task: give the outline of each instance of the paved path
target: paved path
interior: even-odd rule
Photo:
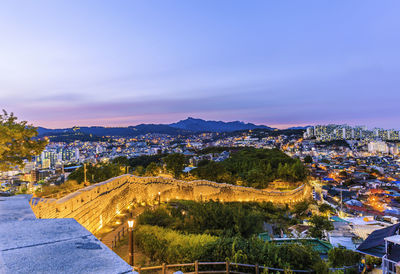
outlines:
[[[120,237],[122,238],[123,234],[123,230],[125,234],[126,232],[127,234],[127,223],[123,223],[114,230],[109,233],[103,237],[102,237],[101,241],[111,249],[112,249],[112,244],[115,238],[118,237],[118,233],[120,233]],[[138,207],[133,210],[133,216],[136,217],[142,213],[143,212],[145,208],[143,207]]]

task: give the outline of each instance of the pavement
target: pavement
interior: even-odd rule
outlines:
[[[111,249],[112,249],[112,244],[118,235],[119,232],[122,239],[122,232],[124,229],[126,234],[127,232],[127,225],[126,223],[122,223],[122,224],[112,231],[103,237],[102,237],[101,241]],[[138,207],[133,210],[133,215],[135,218],[142,213],[145,209],[144,207]]]
[[[0,273],[96,273],[132,273],[132,268],[116,254],[76,221],[72,219],[37,219],[30,207],[29,203],[30,195],[19,195],[8,197],[0,197]]]

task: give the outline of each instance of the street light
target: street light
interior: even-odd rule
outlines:
[[[128,224],[129,238],[129,264],[132,266],[134,266],[134,233],[133,235],[134,220],[132,219],[130,220],[128,220]]]
[[[158,192],[158,203],[159,207],[160,205],[161,201],[160,203],[161,192]]]

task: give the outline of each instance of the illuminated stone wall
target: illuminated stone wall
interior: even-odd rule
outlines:
[[[212,182],[204,180],[199,180],[188,182],[171,178],[161,177],[140,177],[132,175],[123,175],[86,187],[57,200],[56,199],[34,198],[31,201],[31,206],[35,214],[39,218],[74,218],[81,224],[91,232],[94,233],[111,220],[123,209],[128,207],[133,201],[150,203],[155,202],[158,198],[158,192],[161,192],[161,201],[167,201],[171,199],[181,199],[203,201],[210,199],[224,201],[269,201],[280,204],[293,204],[303,200],[311,196],[311,188],[307,185],[301,185],[297,188],[293,190],[284,192],[269,190],[260,190],[252,188]]]

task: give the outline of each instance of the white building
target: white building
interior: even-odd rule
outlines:
[[[389,147],[386,142],[380,141],[373,141],[368,143],[368,151],[371,153],[389,153]]]

